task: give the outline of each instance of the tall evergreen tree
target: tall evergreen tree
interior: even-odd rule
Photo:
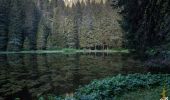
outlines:
[[[8,37],[9,35],[8,40],[9,38],[8,45],[8,50],[11,51],[18,51],[22,49],[23,43],[23,20],[24,18],[22,10],[23,10],[23,0],[12,0],[11,2],[11,6],[9,18],[10,18],[9,29],[9,33]]]
[[[24,5],[24,13],[25,17],[24,22],[24,39],[27,38],[28,38],[28,42],[30,43],[26,43],[29,45],[24,47],[29,47],[25,49],[34,50],[36,49],[36,43],[37,37],[36,39],[37,35],[36,37],[37,33],[36,35],[37,32],[39,20],[40,18],[39,11],[34,2],[35,1],[29,0],[25,0]]]
[[[74,29],[75,37],[74,35],[75,43],[75,47],[77,50],[80,46],[80,39],[79,41],[80,30],[79,32],[82,20],[82,8],[80,3],[78,3],[75,10],[75,12],[74,16],[75,14],[74,19]]]
[[[8,38],[8,14],[9,10],[10,0],[0,0],[0,51],[6,51]]]

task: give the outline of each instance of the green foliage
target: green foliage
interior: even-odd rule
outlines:
[[[52,95],[46,97],[42,96],[37,99],[39,100],[77,100],[75,98],[71,97],[59,97]]]
[[[151,98],[156,97],[154,96],[152,91],[152,95],[149,96],[145,94],[146,91],[147,92],[151,94],[150,91],[156,90],[157,91],[156,95],[157,94],[162,92],[160,91],[158,91],[158,87],[161,91],[160,87],[161,86],[163,86],[163,82],[167,82],[168,85],[170,82],[168,79],[169,79],[169,75],[165,75],[157,74],[153,75],[149,73],[147,74],[130,74],[126,76],[120,75],[110,78],[106,78],[102,80],[95,80],[90,83],[90,84],[80,88],[75,92],[73,97],[56,97],[54,96],[52,97],[57,99],[55,100],[111,100],[116,99],[125,100],[123,98],[126,98],[127,95],[129,98],[141,98],[141,97],[137,95],[141,94],[141,91],[141,90],[145,92],[143,93],[142,91],[142,94],[143,96]],[[159,97],[159,95],[156,96],[157,97]],[[50,100],[52,99],[48,99],[46,100]],[[119,97],[123,97],[121,98]],[[137,93],[139,94],[136,94]]]
[[[118,96],[114,99],[116,100],[137,100],[135,99],[140,100],[156,100],[161,98],[160,93],[161,95],[162,89],[162,87],[163,86],[151,89],[143,89],[136,91],[124,94],[124,95]],[[168,95],[170,92],[170,87],[168,87]]]
[[[61,97],[57,97],[53,95],[50,94],[45,96],[41,96],[37,99],[40,100],[62,100],[62,98]]]
[[[91,83],[88,85],[77,90],[77,92],[75,94],[75,98],[77,98],[79,100],[110,100],[114,99],[115,96],[118,96],[130,91],[132,91],[142,88],[140,89],[146,88],[144,89],[148,89],[156,85],[159,86],[165,79],[165,75],[152,75],[148,73],[149,74],[144,75],[140,74],[130,74],[126,76],[119,75],[115,77],[109,78],[103,79],[105,80],[98,81],[96,80]]]

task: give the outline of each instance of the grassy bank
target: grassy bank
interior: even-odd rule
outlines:
[[[146,99],[137,99],[142,95],[142,97],[151,98],[153,98],[154,99],[147,99],[150,100],[155,100],[154,98],[155,98],[160,99],[161,87],[163,87],[165,82],[168,84],[170,83],[169,79],[170,75],[160,74],[154,74],[154,75],[147,73],[149,74],[143,75],[145,74],[130,74],[126,76],[120,75],[114,76],[116,77],[106,78],[102,80],[95,80],[88,85],[85,86],[80,88],[75,92],[73,97],[64,98],[59,98],[55,97],[51,100],[70,100],[72,98],[71,100],[125,100],[125,97],[126,98],[136,98],[134,99],[126,99],[127,100],[148,100]],[[143,96],[141,93],[141,91],[143,91]],[[157,93],[157,95],[155,95],[155,91]],[[156,91],[154,90],[158,90]],[[42,96],[41,98],[43,98]],[[157,98],[158,97],[160,98]]]

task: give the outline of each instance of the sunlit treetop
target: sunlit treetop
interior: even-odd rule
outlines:
[[[99,3],[104,4],[108,1],[106,0],[63,0],[66,7],[68,7],[72,8],[72,7],[77,5],[78,3],[86,5],[89,3],[92,3],[101,4]]]

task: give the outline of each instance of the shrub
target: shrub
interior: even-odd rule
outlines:
[[[77,92],[75,92],[75,98],[79,100],[113,100],[114,97],[125,93],[127,92],[136,90],[140,88],[144,88],[148,89],[154,86],[157,86],[161,84],[165,79],[165,75],[152,75],[149,73],[145,75],[139,74],[132,74],[125,76],[119,75],[111,78],[107,78],[100,81],[98,81],[96,80],[91,83],[90,84],[83,87],[77,90]]]

